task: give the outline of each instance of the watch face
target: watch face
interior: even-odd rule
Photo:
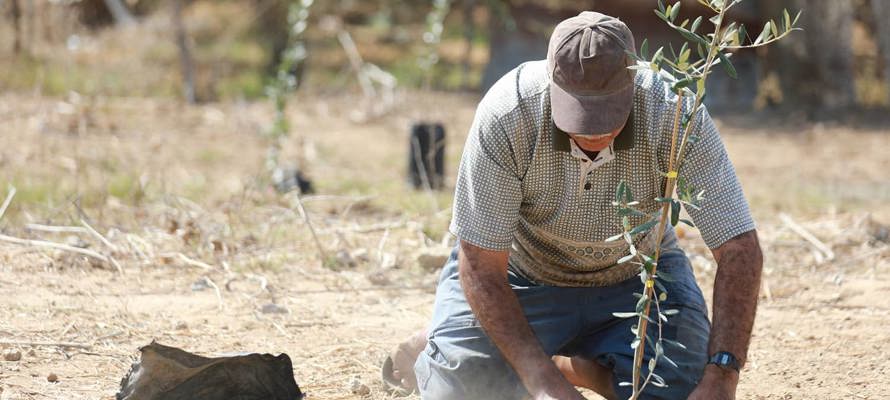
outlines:
[[[720,367],[724,368],[733,369],[739,372],[740,368],[738,361],[735,356],[730,353],[726,352],[719,352],[714,354],[709,361],[710,364],[714,364]]]

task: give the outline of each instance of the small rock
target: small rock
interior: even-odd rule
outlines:
[[[264,314],[289,314],[289,310],[286,308],[276,304],[272,303],[268,303],[261,307],[260,312]]]
[[[173,265],[176,259],[174,256],[170,255],[160,255],[159,258],[160,262],[165,265]]]
[[[416,256],[416,261],[419,267],[425,270],[436,270],[442,267],[449,258],[451,253],[452,249],[444,246],[438,246],[422,249]]]
[[[46,377],[47,381],[53,383],[58,382],[58,377],[55,373],[51,373]]]
[[[871,241],[873,242],[890,243],[890,226],[885,225],[870,218],[866,221],[868,233],[871,237]]]
[[[69,246],[79,248],[85,248],[89,247],[89,244],[82,240],[79,236],[73,235],[66,237],[66,242]]]
[[[200,279],[191,284],[191,290],[195,292],[206,290],[211,288],[211,286],[208,281],[204,278],[200,278]]]
[[[348,251],[344,250],[339,250],[335,255],[338,265],[344,267],[349,267],[351,268],[356,266],[356,263]]]
[[[368,281],[375,285],[384,286],[391,284],[391,281],[389,277],[386,272],[386,270],[381,269],[370,273],[366,274]]]
[[[20,351],[15,349],[7,349],[3,354],[3,358],[5,361],[16,362],[21,360],[22,359],[22,355]]]
[[[366,385],[361,382],[358,378],[354,378],[351,383],[351,392],[356,395],[365,396],[370,394],[370,388]]]
[[[223,252],[225,249],[225,244],[222,240],[218,239],[213,239],[209,241],[214,252]]]
[[[31,348],[27,353],[28,356],[31,357],[36,357],[37,354],[36,353],[35,349]]]

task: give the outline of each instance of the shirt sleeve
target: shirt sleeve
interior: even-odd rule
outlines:
[[[691,207],[685,207],[709,248],[717,248],[731,238],[754,229],[755,225],[734,168],[728,156],[716,126],[706,109],[702,107],[698,126],[696,132],[697,140],[690,144],[685,161],[680,170],[680,176],[698,192],[703,191],[703,199],[700,204],[700,209],[696,210]]]
[[[522,198],[521,179],[512,145],[501,121],[481,105],[477,112],[465,145],[459,167],[455,191],[450,231],[461,240],[485,249],[502,251],[510,248],[517,225]]]

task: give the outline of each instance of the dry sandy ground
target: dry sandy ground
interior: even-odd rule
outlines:
[[[473,109],[473,99],[442,95],[437,103],[414,96],[387,118],[362,123],[352,122],[334,110],[351,108],[346,99],[326,99],[290,110],[297,131],[303,135],[303,150],[285,149],[306,159],[322,195],[303,199],[310,218],[327,253],[350,253],[354,266],[323,267],[307,225],[292,203],[268,191],[261,178],[264,143],[259,134],[271,112],[261,105],[227,104],[189,108],[174,103],[135,99],[50,99],[10,94],[0,98],[0,189],[10,181],[20,190],[0,225],[2,234],[82,245],[120,260],[123,276],[106,264],[56,250],[0,243],[0,348],[22,352],[21,361],[0,361],[0,399],[111,399],[140,347],[153,340],[207,355],[246,351],[286,353],[293,358],[295,377],[310,399],[389,399],[379,380],[379,366],[388,350],[409,333],[425,325],[431,306],[435,269],[425,269],[414,262],[417,249],[438,252],[448,219],[448,192],[432,197],[403,188],[405,137],[408,121],[419,116],[443,119],[451,133],[447,160],[453,170]],[[727,144],[755,210],[767,258],[765,283],[748,366],[742,376],[739,399],[885,399],[890,388],[888,342],[890,249],[888,245],[890,138],[886,133],[815,125],[757,127],[750,121],[743,125],[721,124]],[[694,231],[684,237],[702,287],[709,293],[715,267]],[[831,260],[778,218],[785,212],[834,252]],[[80,218],[88,220],[115,248],[82,231]],[[81,227],[73,233],[48,233],[30,224]]]

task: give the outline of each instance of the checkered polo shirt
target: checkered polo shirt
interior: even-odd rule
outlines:
[[[450,230],[461,240],[485,249],[509,251],[509,268],[535,283],[556,286],[608,286],[634,276],[639,270],[633,263],[615,264],[630,251],[625,241],[603,242],[622,231],[620,218],[611,202],[620,180],[626,181],[642,211],[650,214],[660,207],[653,199],[662,195],[665,179],[658,171],[667,171],[673,119],[677,98],[656,74],[643,70],[636,74],[633,111],[627,125],[613,143],[614,159],[593,169],[582,167],[583,160],[572,155],[570,138],[552,124],[545,60],[522,64],[501,78],[480,102],[464,148],[457,179]],[[755,228],[737,178],[715,125],[706,110],[702,110],[697,125],[698,141],[690,144],[680,175],[705,196],[700,210],[687,210],[708,246],[714,249],[731,238]],[[639,250],[651,253],[654,248],[654,228],[651,234],[638,236],[636,245]],[[663,248],[677,247],[674,231],[668,225]],[[631,217],[633,226],[645,222],[644,217]]]

